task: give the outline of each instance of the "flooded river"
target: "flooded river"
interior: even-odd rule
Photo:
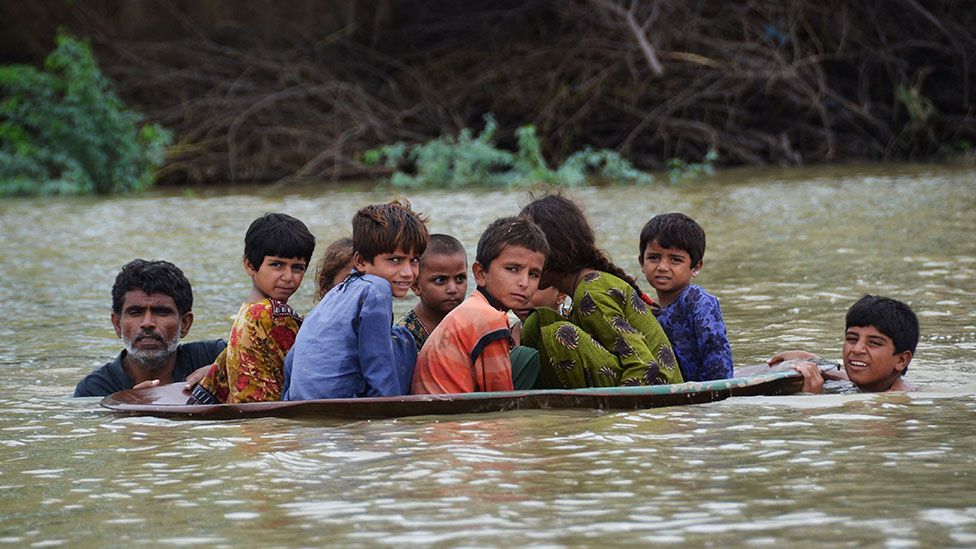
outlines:
[[[9,314],[0,331],[0,545],[31,547],[153,545],[394,546],[559,546],[655,544],[882,547],[976,546],[976,173],[971,167],[886,166],[724,172],[705,182],[674,186],[588,188],[571,193],[585,205],[605,247],[619,264],[635,274],[639,229],[652,214],[683,210],[704,225],[709,241],[699,282],[721,300],[737,365],[761,362],[778,349],[805,348],[839,359],[845,308],[866,292],[901,298],[918,311],[923,335],[906,377],[931,392],[912,395],[843,395],[737,398],[706,405],[623,412],[539,411],[367,421],[265,419],[221,422],[119,417],[99,408],[97,399],[68,399],[80,377],[113,357],[121,347],[109,323],[111,283],[120,266],[134,257],[168,259],[180,265],[194,285],[196,319],[188,339],[225,337],[250,284],[240,265],[244,231],[251,220],[266,211],[282,211],[304,219],[320,242],[316,259],[329,241],[349,233],[349,220],[359,206],[393,197],[391,189],[294,187],[155,192],[131,198],[5,199],[0,204],[0,298]],[[413,191],[406,195],[431,218],[430,229],[459,236],[472,254],[481,230],[495,217],[514,214],[528,200],[522,191]],[[311,275],[291,302],[303,314],[311,308]],[[397,317],[414,303],[397,302]]]

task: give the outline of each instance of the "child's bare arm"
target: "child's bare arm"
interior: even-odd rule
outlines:
[[[784,361],[789,360],[808,358],[815,359],[821,358],[819,356],[809,352],[801,350],[789,350],[791,351],[786,351],[775,354],[767,360],[767,364],[771,366]]]

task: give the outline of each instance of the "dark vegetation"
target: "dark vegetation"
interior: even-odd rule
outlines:
[[[517,152],[516,128],[531,124],[551,165],[559,165],[583,148],[611,149],[644,170],[701,162],[711,149],[724,164],[783,165],[863,159],[931,159],[970,149],[975,140],[976,11],[971,3],[954,0],[825,0],[688,1],[540,0],[482,2],[413,0],[253,2],[202,0],[85,1],[81,2],[6,2],[0,5],[4,62],[39,61],[50,51],[58,24],[90,39],[101,66],[127,104],[174,133],[175,141],[159,174],[164,182],[199,183],[364,177],[391,173],[388,165],[363,163],[363,152],[393,143],[416,144],[471,128],[480,133],[484,115],[492,112],[499,122],[494,138],[500,147]]]

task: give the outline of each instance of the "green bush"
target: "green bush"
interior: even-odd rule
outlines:
[[[46,58],[43,72],[30,66],[14,65],[0,67],[0,194],[73,194],[106,193],[144,189],[152,185],[154,169],[162,164],[170,133],[154,123],[140,126],[141,116],[129,110],[113,92],[110,83],[100,72],[88,44],[62,32],[58,35],[56,49]]]
[[[590,177],[596,177],[616,182],[649,183],[654,180],[650,175],[636,169],[616,152],[586,148],[573,154],[555,170],[550,169],[543,156],[540,143],[533,126],[527,125],[516,129],[518,150],[514,153],[494,147],[494,136],[498,125],[491,114],[484,116],[485,129],[475,137],[470,129],[465,128],[456,136],[441,136],[426,143],[412,146],[398,143],[369,150],[363,156],[364,163],[371,165],[381,164],[395,170],[389,182],[396,187],[443,187],[454,188],[469,185],[512,187],[531,185],[540,182],[566,186],[584,185]]]

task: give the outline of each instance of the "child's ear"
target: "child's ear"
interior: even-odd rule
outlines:
[[[691,272],[693,276],[697,276],[700,272],[703,266],[703,262],[701,259],[696,265],[692,267]]]
[[[248,275],[253,277],[256,274],[257,270],[251,263],[248,258],[244,257],[242,262],[245,270]]]
[[[478,261],[472,262],[472,272],[474,276],[477,286],[484,286],[486,281],[486,271]]]
[[[365,272],[366,268],[368,262],[364,259],[362,255],[358,252],[354,252],[353,259],[353,266],[356,270],[361,272]]]
[[[913,357],[913,353],[908,350],[898,354],[898,360],[895,365],[894,369],[900,374],[907,368],[909,364]]]
[[[422,297],[421,294],[417,281],[415,279],[415,282],[411,285],[411,289],[414,294],[419,297]]]

